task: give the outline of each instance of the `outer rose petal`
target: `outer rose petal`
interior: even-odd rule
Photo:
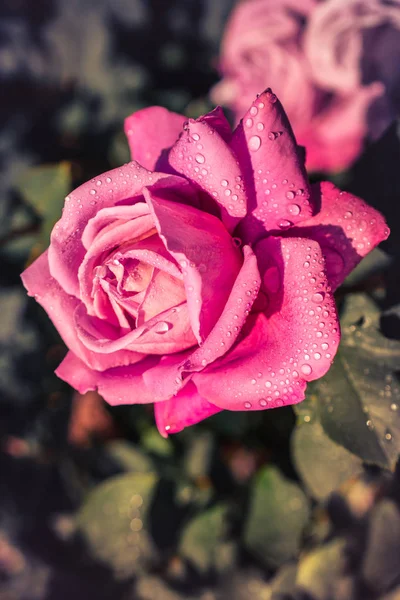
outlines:
[[[288,232],[291,236],[309,238],[315,240],[320,244],[325,260],[329,283],[333,289],[337,288],[360,261],[365,256],[375,247],[389,236],[390,231],[382,215],[359,198],[349,193],[338,190],[331,182],[323,182],[319,184],[313,184],[312,189],[316,204],[321,207],[317,215]]]
[[[146,358],[138,364],[124,367],[119,367],[102,372],[95,371],[89,368],[77,357],[70,351],[64,359],[56,371],[57,376],[64,380],[81,393],[85,393],[90,390],[97,390],[104,399],[111,405],[128,404],[140,404],[151,403],[155,401],[154,397],[145,385],[142,376],[146,369],[155,364],[159,358],[150,356]]]
[[[320,377],[326,373],[336,352],[340,335],[334,300],[328,289],[321,250],[316,242],[300,239],[286,239],[270,237],[261,241],[255,249],[263,279],[263,290],[269,295],[269,304],[265,314],[251,315],[243,330],[243,338],[229,354],[192,377],[200,395],[220,407],[231,410],[257,410],[296,403],[303,399],[306,382]]]
[[[196,183],[212,196],[221,209],[222,220],[229,230],[233,230],[239,221],[246,215],[247,207],[247,196],[243,185],[240,167],[235,156],[226,141],[225,127],[223,131],[223,137],[213,126],[209,116],[198,120],[190,119],[187,128],[171,150],[169,156],[169,162],[174,169]]]
[[[186,427],[197,423],[221,411],[221,409],[210,403],[199,395],[195,386],[192,382],[188,382],[186,386],[174,397],[169,400],[155,404],[155,413],[156,423],[160,433],[163,437],[167,437],[171,433],[176,433],[181,431]]]
[[[109,207],[130,199],[133,205],[135,197],[139,197],[144,186],[155,182],[166,175],[158,173],[151,173],[133,161],[119,168],[105,173],[95,179],[84,184],[67,196],[62,216],[53,229],[51,236],[51,243],[49,249],[49,259],[50,271],[67,293],[79,297],[78,270],[86,252],[81,240],[82,234],[89,220],[97,214],[102,208]]]
[[[46,311],[67,346],[91,368],[101,370],[137,362],[141,360],[145,355],[127,350],[123,350],[110,355],[99,354],[86,348],[78,338],[74,320],[74,314],[80,304],[79,300],[73,296],[66,294],[49,272],[48,257],[47,250],[33,263],[27,268],[21,276],[28,293],[36,299]]]
[[[153,106],[137,111],[126,119],[124,128],[128,141],[131,153],[132,160],[136,160],[141,165],[150,170],[155,170],[157,162],[161,155],[162,151],[171,147],[178,138],[182,130],[186,117],[168,110],[159,106]]]
[[[241,228],[245,241],[252,241],[264,235],[266,231],[279,229],[283,230],[311,216],[314,211],[309,201],[310,193],[306,172],[290,125],[282,106],[270,89],[258,97],[235,130],[231,145],[240,162],[249,196],[249,213],[241,224]]]
[[[223,310],[241,266],[241,254],[223,224],[215,217],[189,206],[179,205],[168,199],[173,191],[178,192],[177,186],[171,188],[171,183],[176,179],[180,185],[183,180],[171,176],[170,180],[165,179],[165,184],[151,186],[144,191],[144,195],[154,216],[156,226],[160,236],[169,252],[181,266],[183,274],[190,319],[195,336],[200,343],[207,337],[220,316]],[[186,191],[182,184],[182,192]]]

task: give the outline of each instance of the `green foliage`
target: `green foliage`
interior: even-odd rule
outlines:
[[[33,250],[33,259],[49,246],[51,231],[54,225],[60,218],[65,198],[72,186],[71,177],[71,168],[69,163],[63,162],[58,164],[44,165],[29,168],[22,174],[17,183],[17,189],[20,193],[27,204],[31,206],[42,221],[36,244]]]
[[[362,471],[362,460],[351,453],[342,446],[331,440],[324,430],[319,419],[318,406],[318,397],[310,392],[305,401],[297,406],[296,411],[299,417],[297,426],[292,434],[292,448],[293,458],[299,475],[311,494],[319,500],[325,499],[345,482]]]
[[[323,429],[332,440],[366,462],[393,469],[400,451],[400,392],[395,373],[400,364],[400,343],[383,337],[379,329],[379,312],[374,303],[363,294],[354,294],[345,299],[342,321],[342,341],[336,360],[325,377],[315,383],[315,388],[318,399],[318,412]]]
[[[197,570],[203,574],[213,570],[223,570],[231,565],[234,555],[234,546],[226,540],[228,508],[226,504],[218,504],[198,514],[187,524],[182,533],[179,547],[180,555],[188,560]]]
[[[155,493],[158,479],[154,473],[134,473],[114,477],[99,485],[88,495],[77,516],[77,525],[92,553],[97,559],[105,563],[113,569],[117,577],[126,577],[138,572],[151,565],[157,563],[158,557],[157,551],[148,528],[150,507]]]
[[[284,477],[275,467],[264,467],[257,475],[252,486],[250,504],[244,530],[244,545],[265,564],[271,567],[278,567],[297,555],[300,548],[301,536],[309,518],[309,503],[304,493],[298,485]]]

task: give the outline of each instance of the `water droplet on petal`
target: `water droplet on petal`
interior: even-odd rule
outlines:
[[[246,119],[245,123],[246,127],[251,128],[253,125],[253,119],[249,118],[247,119]]]
[[[264,399],[260,399],[259,403],[261,407],[266,407],[267,405],[267,401]]]
[[[245,401],[244,406],[246,409],[250,409],[252,405],[251,404],[250,402],[246,402]]]
[[[294,215],[295,216],[299,215],[301,211],[301,207],[299,205],[295,204],[291,204],[288,208],[290,214]]]
[[[256,116],[258,114],[258,110],[257,107],[253,106],[252,106],[249,111],[252,116]]]
[[[286,192],[286,196],[289,200],[293,200],[295,197],[295,193],[292,191],[288,191]]]
[[[324,297],[324,293],[320,292],[316,292],[312,297],[312,301],[316,303],[320,303],[323,301]]]
[[[258,136],[252,136],[249,140],[248,145],[250,150],[254,152],[258,150],[260,148],[261,144],[261,138]]]
[[[281,229],[286,229],[290,228],[293,224],[291,221],[284,219],[278,222],[278,227]]]
[[[223,187],[227,187],[228,185],[228,181],[226,179],[222,179],[224,180],[221,180],[221,184]]]
[[[193,140],[198,141],[199,141],[200,137],[197,133],[194,133],[192,136]]]
[[[202,164],[205,162],[205,156],[199,153],[197,155],[196,153],[195,159],[197,163]]]
[[[171,329],[172,325],[171,324],[166,322],[167,321],[161,321],[157,323],[154,328],[154,331],[159,334],[163,334],[167,332]]]
[[[309,364],[305,364],[301,366],[301,372],[306,375],[310,375],[312,372],[312,368]]]

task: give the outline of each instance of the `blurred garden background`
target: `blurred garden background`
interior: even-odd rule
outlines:
[[[213,107],[207,94],[218,79],[218,53],[224,27],[235,0],[3,0],[0,7],[0,175],[0,600],[250,600],[399,600],[400,594],[400,470],[395,468],[400,448],[400,268],[400,178],[400,124],[396,119],[347,171],[323,176],[360,196],[384,214],[392,231],[391,238],[364,260],[337,294],[343,329],[342,348],[328,376],[309,386],[307,399],[297,407],[249,413],[224,412],[165,440],[158,434],[151,406],[108,407],[94,391],[82,397],[53,374],[66,350],[45,312],[26,294],[19,277],[25,266],[47,247],[51,228],[59,217],[66,193],[81,183],[130,159],[123,129],[124,118],[136,110],[155,103],[194,118]]]

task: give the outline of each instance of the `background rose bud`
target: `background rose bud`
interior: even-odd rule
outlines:
[[[338,171],[350,165],[360,153],[365,137],[373,139],[379,136],[395,116],[399,102],[399,89],[398,60],[400,49],[400,5],[379,0],[328,0],[324,2],[305,0],[297,3],[290,0],[245,0],[237,5],[230,17],[221,48],[220,69],[224,79],[213,88],[211,96],[215,103],[229,106],[234,112],[237,121],[243,116],[250,98],[269,85],[274,86],[284,104],[299,143],[307,148],[307,165],[310,170]]]

